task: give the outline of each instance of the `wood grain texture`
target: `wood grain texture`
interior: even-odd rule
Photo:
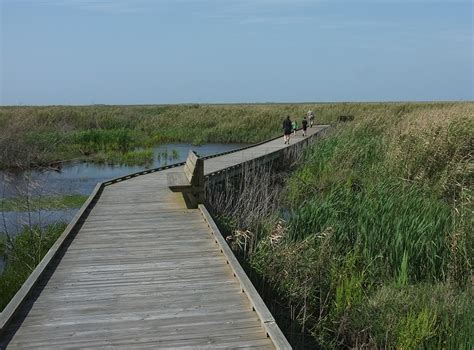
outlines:
[[[183,166],[157,171],[150,170],[145,174],[131,174],[128,179],[118,178],[104,183],[100,195],[91,199],[27,282],[1,316],[0,348],[6,347],[10,349],[144,348],[252,348],[256,349],[287,348],[284,342],[266,335],[279,330],[268,310],[263,312],[264,304],[241,290],[251,290],[247,282],[234,277],[236,270],[241,274],[238,263],[228,264],[229,256],[222,253],[223,244],[217,244],[214,234],[199,210],[188,209],[182,195],[171,191],[167,185],[167,174],[183,170]],[[208,181],[229,169],[236,172],[242,164],[258,159],[265,161],[275,157],[287,147],[280,138],[254,147],[208,159],[203,163],[203,173],[209,176]],[[323,128],[311,128],[310,132],[315,133]],[[293,139],[293,143],[306,141],[301,138]]]
[[[260,296],[236,258],[227,244],[217,226],[204,205],[200,205],[199,208],[212,233],[228,263],[234,272],[234,277],[238,280],[242,290],[247,296],[251,304],[253,309],[258,315],[264,329],[267,334],[278,349],[291,349],[291,347],[284,335],[278,327],[275,320],[268,309]]]

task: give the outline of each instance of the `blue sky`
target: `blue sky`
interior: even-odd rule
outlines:
[[[110,104],[340,101],[473,100],[473,6],[471,1],[457,0],[432,1],[384,0],[166,0],[1,0],[0,103],[4,105],[87,104],[99,103]]]

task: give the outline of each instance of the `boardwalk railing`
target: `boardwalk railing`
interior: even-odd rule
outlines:
[[[227,168],[206,174],[207,181],[207,185],[217,182],[225,180],[240,172],[243,167],[254,164],[262,165],[283,158],[293,158],[291,154],[297,154],[299,150],[307,146],[317,138],[323,137],[326,134],[328,126],[320,131],[303,139],[297,143],[294,143],[282,150],[276,150],[260,157],[255,158]],[[209,159],[236,152],[250,148],[281,138],[281,136],[279,136],[253,146],[245,147],[241,149],[205,157],[202,159]]]

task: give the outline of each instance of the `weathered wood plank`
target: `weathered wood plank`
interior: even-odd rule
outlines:
[[[187,171],[187,167],[185,167],[185,172],[183,173],[167,173],[167,179],[168,187],[174,192],[178,192],[184,189],[191,187],[191,184],[189,179],[192,177],[192,173],[188,175]]]
[[[272,340],[275,345],[280,349],[292,349],[286,338],[276,324],[276,322],[260,296],[247,276],[222,236],[217,226],[204,205],[200,205],[199,208],[203,214],[204,218],[208,224],[211,231],[220,246],[222,252],[225,256],[234,273],[234,276],[238,279],[242,289],[249,299],[252,304],[254,309],[258,315],[267,334]]]

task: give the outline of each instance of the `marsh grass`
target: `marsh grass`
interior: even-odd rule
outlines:
[[[285,297],[293,316],[326,348],[390,348],[411,349],[426,348],[471,349],[474,343],[472,327],[473,295],[472,283],[473,233],[473,195],[474,103],[433,105],[427,104],[386,105],[384,110],[372,105],[361,106],[352,113],[359,117],[351,124],[335,126],[329,135],[307,150],[276,200],[280,207],[267,214],[265,222],[252,230],[255,241],[248,258],[253,269],[273,287],[278,295]],[[239,223],[238,231],[246,232],[245,221]],[[275,231],[279,231],[279,239],[274,241]],[[286,221],[278,224],[278,215]]]
[[[99,160],[103,160],[103,154],[108,152],[123,153],[139,148],[149,148],[162,143],[175,142],[190,142],[196,144],[216,142],[223,143],[255,143],[279,135],[283,118],[287,115],[300,120],[310,108],[316,112],[316,123],[325,124],[336,122],[338,115],[353,115],[357,118],[368,115],[395,115],[425,108],[427,106],[449,106],[453,104],[396,104],[372,103],[368,104],[354,103],[320,104],[308,104],[191,105],[125,106],[85,106],[81,107],[65,106],[33,107],[0,107],[0,168],[40,166],[54,162],[75,159],[95,160],[97,154]]]

